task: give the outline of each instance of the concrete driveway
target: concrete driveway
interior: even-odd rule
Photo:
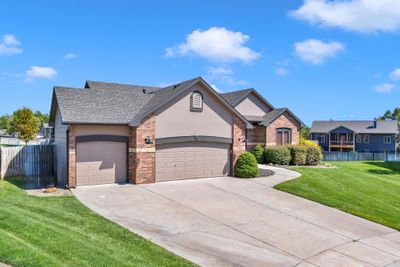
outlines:
[[[101,215],[152,241],[169,250],[202,266],[391,266],[400,266],[400,233],[392,229],[304,199],[273,189],[273,185],[298,177],[298,173],[280,168],[268,167],[274,170],[276,174],[269,178],[241,179],[227,177],[167,182],[147,185],[114,185],[79,187],[73,191],[77,198],[90,208]]]

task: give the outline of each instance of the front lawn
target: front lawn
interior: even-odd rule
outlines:
[[[400,163],[372,162],[334,162],[333,164],[338,168],[324,169],[298,167],[294,169],[302,174],[300,178],[277,185],[275,188],[342,210],[381,224],[400,230]]]
[[[178,257],[162,248],[103,218],[88,209],[72,196],[64,197],[35,197],[29,196],[22,190],[8,181],[0,181],[0,261],[15,266],[193,266],[190,262]],[[16,178],[11,181],[17,184],[21,182],[21,178]]]

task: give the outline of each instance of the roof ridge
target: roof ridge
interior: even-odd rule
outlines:
[[[119,85],[133,87],[141,87],[156,88],[160,89],[163,87],[156,86],[144,85],[132,84],[124,83],[110,82],[98,81],[90,80],[86,80],[85,83],[93,83],[108,84]],[[94,89],[96,88],[92,88],[90,89]]]

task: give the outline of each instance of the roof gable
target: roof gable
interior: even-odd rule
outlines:
[[[273,110],[275,108],[260,94],[253,88],[248,88],[250,89],[245,89],[243,90],[226,93],[221,94],[222,97],[230,104],[234,107],[235,107],[243,101],[249,94],[253,94],[254,95],[259,99],[268,107]]]

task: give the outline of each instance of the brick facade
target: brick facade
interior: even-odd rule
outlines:
[[[245,136],[246,138],[246,124],[240,118],[235,115],[233,119],[232,130],[232,167],[233,165],[232,172],[233,177],[234,175],[234,168],[236,161],[240,154],[241,154],[246,151]]]
[[[70,125],[68,131],[68,182],[68,186],[71,187],[76,187],[76,145],[75,138],[76,134],[75,129],[72,125]]]
[[[129,137],[129,147],[128,170],[128,174],[129,182],[137,184],[154,183],[155,181],[155,131],[156,117],[154,114],[144,119],[141,125],[137,127],[131,127]],[[146,144],[145,139],[149,137],[153,144]]]
[[[253,149],[255,145],[259,144],[263,146],[264,148],[266,145],[266,127],[264,126],[258,125],[254,127],[256,128],[251,129],[247,129],[247,138],[246,136],[247,143],[247,150],[249,150]]]
[[[292,133],[292,144],[299,144],[299,131],[301,126],[299,122],[295,119],[287,112],[285,112],[269,125],[266,129],[266,145],[268,146],[272,145],[276,145],[276,130],[279,128],[287,128],[291,129]]]

